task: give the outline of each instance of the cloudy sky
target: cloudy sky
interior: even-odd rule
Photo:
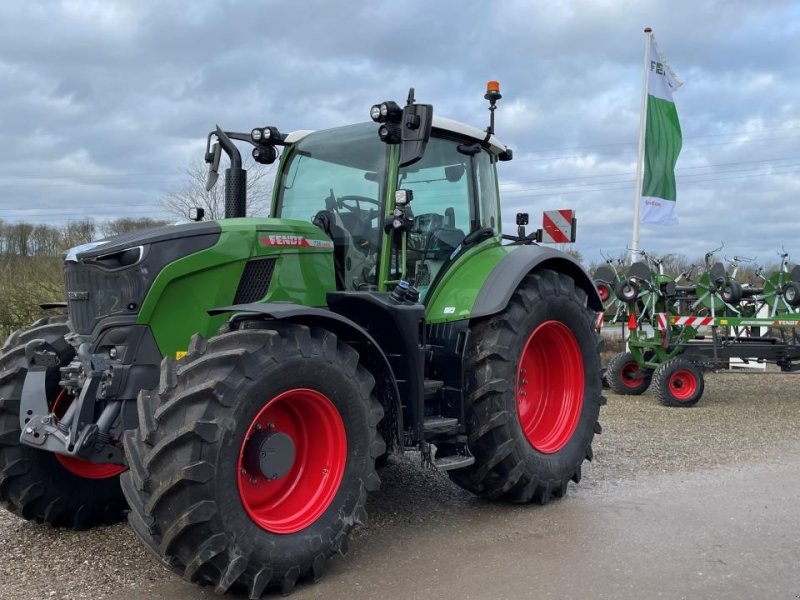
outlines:
[[[630,243],[645,25],[652,27],[664,55],[686,83],[675,97],[685,144],[677,168],[679,226],[642,228],[641,246],[655,253],[678,251],[696,257],[724,240],[726,255],[758,256],[760,262],[775,262],[781,243],[800,260],[800,5],[797,1],[749,0],[504,1],[500,2],[430,1],[189,1],[31,0],[0,5],[0,219],[58,223],[83,217],[166,216],[159,202],[165,191],[181,183],[181,172],[203,153],[205,135],[217,121],[226,128],[247,131],[254,126],[274,123],[283,131],[324,128],[366,119],[372,103],[390,98],[402,101],[409,86],[416,87],[418,101],[434,104],[436,113],[483,127],[488,119],[482,94],[487,79],[500,80],[504,96],[496,117],[498,137],[515,151],[515,160],[499,165],[506,228],[512,231],[514,214],[525,209],[533,216],[551,208],[575,208],[579,221],[577,249],[590,261],[602,250],[619,255]]]

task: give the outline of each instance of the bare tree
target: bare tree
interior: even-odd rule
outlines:
[[[220,165],[220,177],[217,185],[209,191],[205,190],[208,173],[208,167],[201,159],[190,164],[185,170],[186,180],[181,184],[165,193],[162,199],[162,204],[167,211],[181,218],[186,218],[190,208],[197,207],[203,208],[207,219],[212,220],[224,218],[224,167]],[[250,159],[245,159],[244,168],[248,169],[247,178],[247,215],[267,215],[275,170],[273,165],[267,166],[256,163]]]
[[[105,237],[110,237],[138,230],[154,228],[169,225],[169,221],[153,219],[148,217],[141,218],[123,217],[101,223],[100,228],[101,234]]]
[[[61,233],[58,228],[42,224],[34,227],[31,237],[32,248],[30,253],[35,256],[57,256],[60,250]]]
[[[0,258],[0,277],[7,285],[0,286],[0,340],[4,340],[10,332],[28,324],[43,315],[38,303],[49,301],[58,301],[64,298],[62,261],[56,257],[22,256],[5,255]]]
[[[32,224],[25,222],[12,223],[5,226],[5,233],[8,253],[20,256],[28,256],[31,252],[31,238],[34,228]]]
[[[575,248],[569,243],[562,243],[560,244],[554,244],[555,249],[565,253],[570,256],[578,262],[583,264],[583,257],[582,253]]]
[[[91,218],[78,221],[70,221],[62,228],[62,248],[65,250],[72,247],[90,242],[95,238],[96,228],[95,222]]]

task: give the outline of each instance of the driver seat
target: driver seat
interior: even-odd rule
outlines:
[[[334,249],[333,254],[335,275],[338,290],[347,290],[347,285],[346,276],[348,269],[348,254],[353,246],[351,235],[344,225],[341,218],[337,212],[329,209],[325,209],[318,212],[312,220],[312,223],[320,228],[330,237],[334,244]]]

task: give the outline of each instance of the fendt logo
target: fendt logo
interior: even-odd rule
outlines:
[[[67,294],[68,300],[85,301],[89,299],[89,291],[68,291]]]
[[[308,247],[333,249],[333,242],[329,240],[322,240],[308,239],[304,237],[291,235],[270,235],[259,238],[260,244],[264,246],[297,247]]]
[[[265,238],[261,238],[261,244],[273,246],[304,246],[306,241],[303,237],[288,235],[270,235]]]

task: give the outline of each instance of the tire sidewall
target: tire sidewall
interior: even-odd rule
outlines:
[[[688,404],[696,403],[702,390],[701,380],[702,380],[694,366],[690,364],[676,364],[670,366],[667,372],[665,382],[665,388],[672,401],[679,404]],[[675,376],[682,372],[686,373],[692,378],[692,382],[694,386],[694,390],[692,394],[687,397],[680,398],[673,393],[672,388],[672,381]]]
[[[656,381],[656,387],[657,395],[663,404],[667,406],[680,407],[691,407],[697,404],[702,396],[704,391],[704,380],[701,370],[693,363],[681,358],[673,358],[659,367],[654,374],[654,378]],[[696,387],[695,391],[690,397],[680,399],[674,396],[670,388],[670,382],[674,374],[679,371],[685,371],[691,374],[695,381]]]
[[[800,306],[800,283],[791,281],[786,286],[783,293],[784,299],[789,306],[796,307]],[[795,294],[792,298],[792,292]],[[789,291],[791,289],[793,292]]]
[[[640,395],[649,387],[652,373],[643,371],[634,357],[630,352],[624,352],[616,355],[609,361],[607,373],[607,378],[611,380],[610,386],[615,393],[626,395]],[[643,376],[636,385],[629,385],[625,380],[624,373],[631,366]]]
[[[514,415],[512,433],[516,449],[524,455],[528,464],[536,464],[556,478],[567,472],[571,475],[572,470],[584,460],[587,447],[591,442],[599,413],[600,379],[600,362],[594,333],[587,321],[586,311],[573,301],[567,301],[561,296],[549,296],[546,300],[534,303],[522,320],[521,335],[517,336],[513,348],[514,360],[510,375],[510,387],[504,395],[507,410]],[[518,367],[526,342],[533,331],[546,321],[557,321],[568,327],[577,342],[583,363],[584,379],[584,391],[581,408],[581,413],[572,436],[564,446],[554,453],[543,453],[533,447],[526,436],[520,422],[517,406],[516,385]]]
[[[272,367],[264,370],[254,379],[246,382],[236,391],[236,402],[225,424],[219,448],[216,495],[224,530],[229,532],[245,555],[260,556],[264,563],[284,563],[288,568],[298,563],[299,558],[308,556],[309,549],[326,546],[341,528],[342,515],[351,515],[363,491],[363,481],[370,469],[370,445],[371,441],[369,415],[370,397],[364,393],[356,381],[319,356],[308,357],[298,356],[286,360],[279,368]],[[346,464],[340,485],[331,503],[318,519],[303,530],[289,534],[278,534],[267,531],[254,522],[246,511],[239,494],[238,483],[238,461],[242,442],[254,419],[267,402],[281,393],[294,388],[306,388],[315,389],[330,399],[342,418],[347,438]]]

